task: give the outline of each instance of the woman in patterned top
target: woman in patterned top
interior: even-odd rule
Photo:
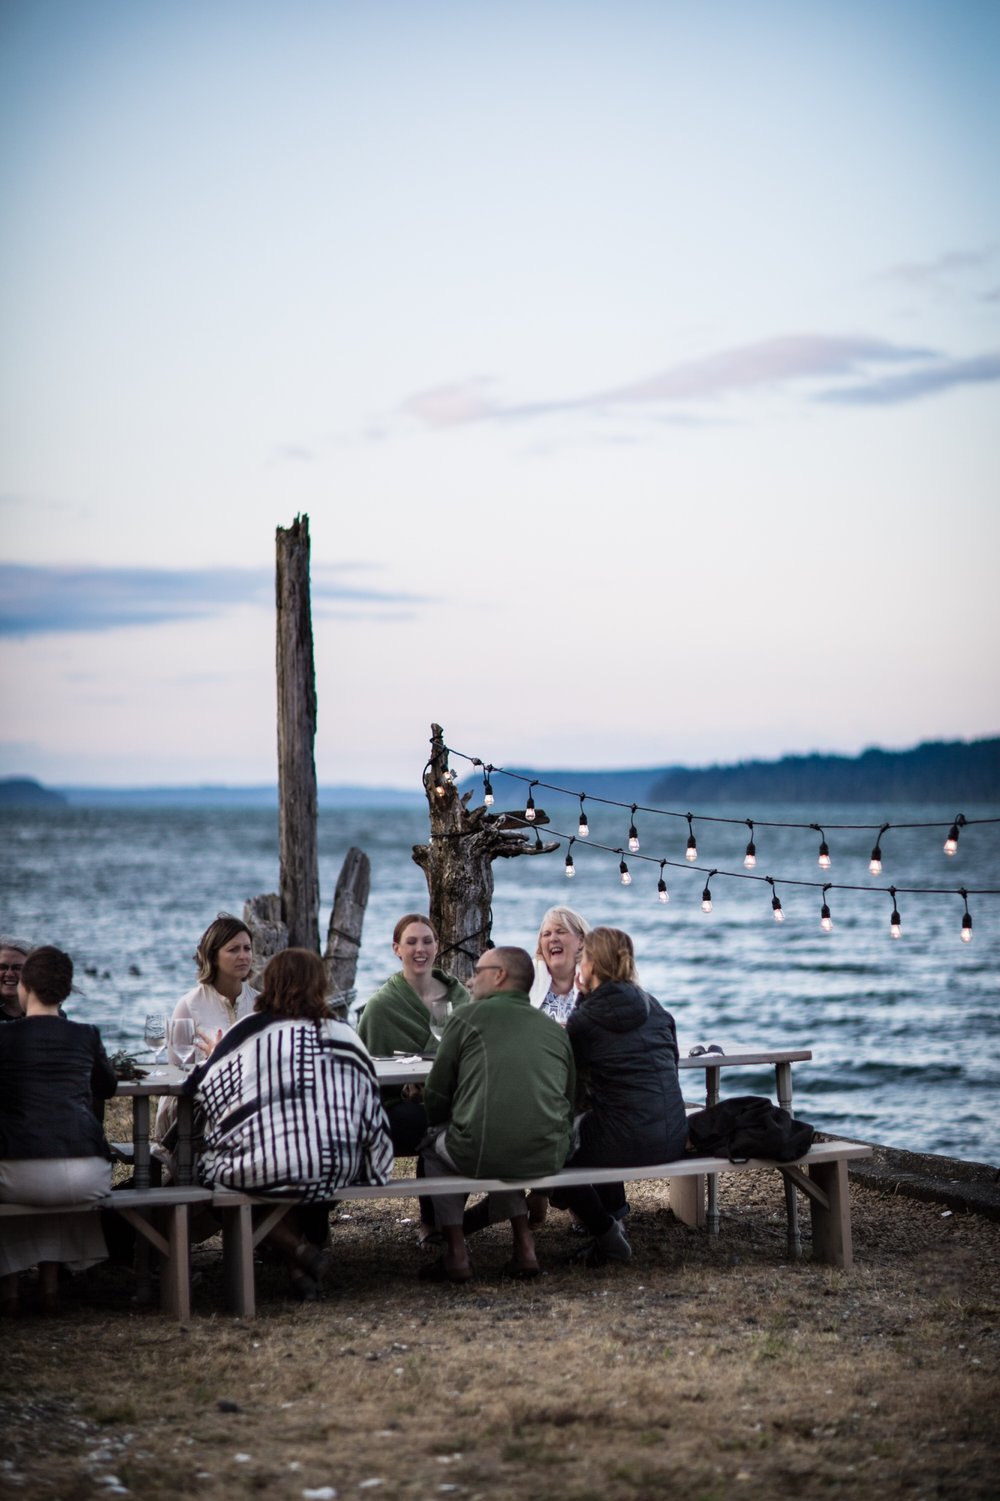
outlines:
[[[327,1000],[328,981],[323,961],[312,951],[294,948],[277,953],[268,963],[253,1014],[235,1023],[213,1047],[207,1060],[194,1071],[185,1085],[205,1114],[199,1176],[203,1186],[230,1189],[308,1204],[329,1204],[339,1188],[358,1183],[385,1184],[392,1170],[393,1152],[372,1059],[352,1027],[331,1017]],[[327,1256],[305,1238],[298,1211],[293,1207],[265,1238],[286,1260],[297,1296],[310,1301],[318,1296],[318,1281],[327,1269]]]
[[[557,906],[549,909],[543,918],[538,935],[535,959],[536,979],[531,992],[532,1003],[564,1027],[577,1002],[576,967],[589,926],[585,919],[568,907]]]

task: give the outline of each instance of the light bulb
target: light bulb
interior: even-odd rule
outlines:
[[[534,822],[535,818],[535,806],[533,798],[529,792],[524,815],[527,822]]]
[[[629,828],[628,847],[629,851],[634,854],[638,852],[640,848],[640,843],[635,825],[633,824]]]
[[[757,863],[755,845],[752,839],[747,845],[743,863],[746,869],[753,869]]]
[[[900,915],[895,908],[891,916],[890,929],[890,934],[893,939],[899,939],[902,935],[902,927]]]
[[[620,863],[620,877],[622,885],[629,885],[633,881],[627,865],[624,859]]]
[[[686,859],[691,862],[697,861],[698,855],[696,841],[695,837],[692,832],[688,837],[686,849]]]
[[[827,843],[824,841],[820,844],[818,859],[818,864],[821,869],[826,870],[830,868],[831,864],[831,859]]]
[[[669,895],[665,881],[661,877],[658,883],[657,892],[658,890],[658,899],[660,903],[665,904],[669,902]]]
[[[565,857],[565,873],[567,878],[573,878],[575,875],[575,867],[571,853]]]
[[[961,931],[961,940],[966,943],[972,942],[972,918],[970,913],[966,912],[963,917]]]
[[[832,929],[833,924],[829,906],[824,903],[821,909],[821,922],[820,924],[822,931],[829,933]]]
[[[774,920],[779,923],[784,922],[785,916],[780,899],[775,893],[772,899],[772,908]]]
[[[706,913],[712,912],[713,903],[710,890],[707,885],[703,892],[702,903],[702,910]]]
[[[581,797],[581,802],[578,829],[578,836],[586,838],[589,834],[589,826],[586,814],[583,805],[583,800]]]
[[[943,847],[944,852],[947,856],[951,857],[955,855],[957,851],[959,835],[959,829],[957,823],[952,825]]]
[[[495,800],[492,786],[488,778],[485,782],[484,793],[484,804],[487,808],[493,806]]]
[[[876,845],[872,852],[871,858],[869,864],[869,870],[871,874],[877,875],[882,873],[882,863],[880,847]]]

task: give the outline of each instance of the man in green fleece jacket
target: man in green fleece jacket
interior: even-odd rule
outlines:
[[[575,1072],[572,1049],[564,1029],[530,1004],[529,994],[535,967],[526,950],[503,947],[485,951],[478,961],[471,985],[473,1004],[455,1011],[447,1022],[425,1088],[424,1101],[430,1128],[440,1128],[421,1151],[427,1176],[511,1177],[529,1182],[561,1169],[568,1153],[575,1093]],[[435,1197],[435,1221],[444,1234],[446,1248],[442,1261],[424,1270],[430,1278],[466,1282],[472,1275],[462,1225],[464,1195]],[[522,1189],[490,1195],[490,1221],[511,1220],[514,1256],[507,1270],[520,1276],[536,1276],[539,1270]]]

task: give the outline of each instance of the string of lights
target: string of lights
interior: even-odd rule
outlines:
[[[968,818],[960,812],[953,820],[907,821],[875,823],[808,822],[756,819],[688,812],[626,802],[568,788],[485,762],[480,758],[448,747],[448,755],[468,762],[471,766],[482,769],[485,807],[494,806],[495,796],[491,777],[501,775],[529,785],[524,814],[526,821],[535,822],[536,810],[533,793],[536,787],[580,800],[578,836],[585,839],[590,834],[585,802],[619,808],[629,812],[628,847],[630,852],[637,853],[640,845],[635,816],[639,813],[687,821],[688,830],[686,858],[693,863],[698,859],[694,822],[745,825],[750,833],[743,864],[751,870],[757,863],[755,828],[797,829],[810,830],[820,835],[818,865],[826,871],[833,864],[825,829],[845,831],[877,831],[869,863],[870,873],[880,875],[882,867],[881,840],[889,830],[948,828],[942,851],[950,857],[957,853],[962,828],[1000,823],[999,817]],[[445,774],[451,782],[458,782],[457,774],[451,769]]]
[[[969,896],[999,896],[1000,888],[878,886],[751,874],[757,866],[756,828],[804,829],[819,834],[818,865],[824,875],[833,865],[826,830],[877,831],[868,866],[871,875],[882,873],[882,840],[891,829],[948,829],[942,852],[950,857],[956,853],[962,828],[1000,823],[1000,817],[968,819],[961,813],[951,820],[870,824],[779,821],[682,812],[625,802],[568,788],[486,763],[480,758],[449,748],[448,757],[461,759],[482,770],[485,806],[493,806],[495,798],[491,777],[500,774],[529,785],[523,813],[526,823],[535,825],[536,843],[541,843],[533,792],[536,787],[580,800],[577,832],[571,835],[546,825],[546,835],[566,843],[565,876],[572,879],[577,872],[572,848],[580,840],[587,840],[590,849],[619,856],[619,881],[630,886],[634,880],[625,855],[658,866],[657,897],[661,905],[670,901],[665,875],[667,867],[705,874],[701,906],[706,914],[713,910],[711,883],[714,878],[761,881],[771,887],[771,911],[775,922],[783,923],[786,915],[777,886],[814,888],[821,891],[820,928],[826,934],[834,929],[828,893],[832,891],[875,893],[891,897],[890,936],[895,939],[902,937],[903,929],[897,895],[960,897],[964,905],[959,938],[970,943],[973,924],[969,908]],[[698,865],[698,849],[694,821],[745,826],[749,831],[742,872]],[[688,832],[683,862],[641,853],[637,817],[639,813],[686,820]],[[625,846],[606,845],[591,839],[586,802],[622,809],[630,815]],[[449,767],[444,777],[453,784],[459,780],[456,772]]]
[[[820,925],[822,932],[832,932],[833,923],[827,892],[834,891],[887,895],[892,898],[893,908],[890,924],[891,937],[901,937],[902,928],[897,895],[960,897],[965,902],[960,934],[963,942],[971,942],[972,924],[968,903],[969,896],[1000,896],[1000,888],[988,888],[905,886],[865,886],[853,883],[808,880],[801,878],[753,875],[740,871],[694,865],[657,856],[634,852],[634,858],[658,867],[657,898],[664,905],[670,900],[664,872],[669,867],[706,876],[702,896],[702,909],[707,913],[714,909],[710,883],[716,878],[753,881],[770,885],[772,893],[771,906],[774,921],[782,923],[786,915],[777,890],[778,886],[813,888],[821,891]],[[622,885],[632,885],[633,877],[625,858],[625,849],[589,839],[588,848],[619,857],[619,877]],[[579,837],[546,826],[546,836],[567,843],[564,872],[569,879],[577,873],[572,848]],[[536,841],[541,839],[536,829]]]

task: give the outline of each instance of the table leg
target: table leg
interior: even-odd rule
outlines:
[[[798,1213],[798,1204],[795,1184],[787,1177],[783,1177],[787,1219],[787,1240],[789,1256],[793,1259],[800,1259],[802,1249]],[[788,1061],[775,1064],[776,1092],[779,1106],[792,1113],[792,1072],[791,1065]]]
[[[718,1196],[718,1176],[710,1173],[707,1177],[707,1231],[709,1235],[718,1235],[720,1223]],[[720,1086],[721,1068],[706,1067],[706,1108],[717,1105],[720,1099]]]
[[[147,1190],[150,1186],[150,1105],[148,1096],[136,1094],[133,1098],[133,1176],[134,1188]]]
[[[150,1104],[149,1095],[133,1095],[133,1185],[136,1189],[149,1190],[151,1182],[150,1149]],[[150,1248],[146,1238],[138,1232],[135,1237],[133,1264],[136,1302],[143,1307],[151,1301]]]
[[[181,1186],[191,1186],[194,1180],[193,1119],[194,1102],[192,1096],[182,1095],[178,1097],[177,1123],[178,1133],[175,1160],[176,1183]]]

